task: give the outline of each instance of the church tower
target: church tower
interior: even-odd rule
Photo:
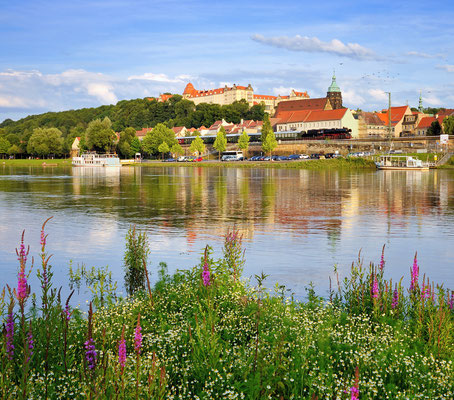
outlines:
[[[335,72],[334,74],[333,72],[332,82],[329,88],[328,87],[327,97],[330,101],[331,105],[333,109],[338,109],[343,108],[342,103],[342,96],[341,91],[336,82]]]

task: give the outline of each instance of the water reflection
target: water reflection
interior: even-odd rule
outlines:
[[[417,249],[432,278],[454,286],[453,266],[454,256],[449,246],[453,236],[454,173],[450,171],[372,171],[365,172],[181,167],[152,168],[123,167],[119,169],[97,168],[15,168],[2,166],[0,170],[0,266],[5,273],[0,283],[11,282],[16,271],[14,251],[22,228],[36,237],[42,222],[50,215],[56,216],[49,226],[50,244],[61,269],[60,279],[64,280],[65,266],[70,258],[96,265],[110,265],[118,279],[122,280],[121,260],[124,246],[124,236],[130,224],[135,224],[149,233],[155,263],[165,259],[174,268],[192,266],[198,259],[197,253],[209,242],[219,254],[223,235],[233,226],[239,228],[246,238],[247,256],[246,274],[251,275],[263,270],[271,275],[271,284],[276,280],[288,285],[298,294],[304,294],[304,288],[311,280],[322,290],[326,289],[333,263],[337,263],[344,274],[360,249],[367,259],[378,259],[382,245],[386,243],[388,264],[394,268],[388,272],[397,277],[407,273],[413,253]]]

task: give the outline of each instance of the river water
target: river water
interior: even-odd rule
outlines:
[[[18,264],[15,249],[19,244],[21,232],[25,229],[25,242],[30,245],[30,257],[34,255],[36,271],[41,225],[48,217],[53,216],[47,227],[49,253],[53,254],[52,261],[55,285],[67,287],[67,265],[108,266],[123,292],[122,260],[127,230],[133,225],[147,233],[151,249],[150,268],[154,280],[157,276],[156,267],[160,261],[167,262],[170,272],[191,267],[199,262],[205,245],[213,246],[215,255],[222,255],[223,234],[234,227],[243,233],[246,252],[244,276],[251,277],[262,272],[270,275],[264,283],[268,287],[283,283],[298,298],[305,297],[305,289],[312,281],[318,294],[326,296],[335,264],[341,278],[347,274],[353,261],[357,260],[360,249],[365,264],[378,261],[385,244],[386,276],[407,281],[414,255],[417,250],[421,274],[425,273],[433,280],[454,289],[454,171],[310,171],[306,170],[179,167],[157,168],[153,167],[108,169],[45,167],[0,167],[0,288],[7,284],[15,287]],[[31,279],[32,285],[36,286],[36,279]]]

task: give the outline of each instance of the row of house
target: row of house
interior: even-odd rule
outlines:
[[[423,136],[427,135],[428,130],[434,122],[438,121],[441,127],[443,127],[443,120],[449,116],[454,115],[454,109],[450,109],[442,110],[435,116],[423,113],[422,111],[412,111],[409,106],[401,106],[399,107],[391,107],[391,124],[389,120],[389,110],[383,110],[380,112],[361,112],[357,113],[359,137],[364,138],[402,137],[417,136]]]

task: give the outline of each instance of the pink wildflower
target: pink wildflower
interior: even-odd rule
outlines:
[[[135,329],[134,336],[134,348],[137,354],[140,354],[141,349],[142,345],[142,338],[140,322],[140,314],[139,312],[138,318],[137,325]]]
[[[383,273],[385,263],[384,256],[384,252],[385,246],[384,244],[382,251],[381,258],[379,266],[380,272]]]
[[[392,308],[393,309],[397,308],[399,301],[399,293],[397,287],[397,285],[393,293]]]
[[[6,325],[6,350],[7,356],[9,360],[12,360],[14,355],[14,351],[15,347],[13,343],[14,333],[14,316],[12,312],[11,311],[8,315]]]
[[[454,303],[454,291],[451,292],[451,297],[449,301],[449,304],[448,305],[451,310],[453,309]]]
[[[210,270],[209,270],[207,262],[205,262],[203,271],[202,273],[202,277],[204,286],[208,286],[211,284],[210,279]]]
[[[350,388],[351,396],[351,400],[359,400],[359,390],[355,387],[354,386]]]
[[[84,343],[86,352],[85,355],[87,363],[89,369],[92,370],[96,367],[97,358],[97,354],[93,338],[89,337],[87,341]]]
[[[124,336],[125,327],[123,325],[123,328],[119,345],[119,363],[122,369],[122,372],[125,366],[126,360],[126,345],[125,341]]]
[[[411,291],[416,290],[417,285],[418,287],[419,272],[419,268],[417,260],[417,253],[415,253],[415,256],[413,264],[411,271],[411,282],[410,289]]]
[[[374,275],[374,278],[372,292],[372,297],[374,298],[378,298],[379,296],[378,282],[377,279],[376,275]]]

